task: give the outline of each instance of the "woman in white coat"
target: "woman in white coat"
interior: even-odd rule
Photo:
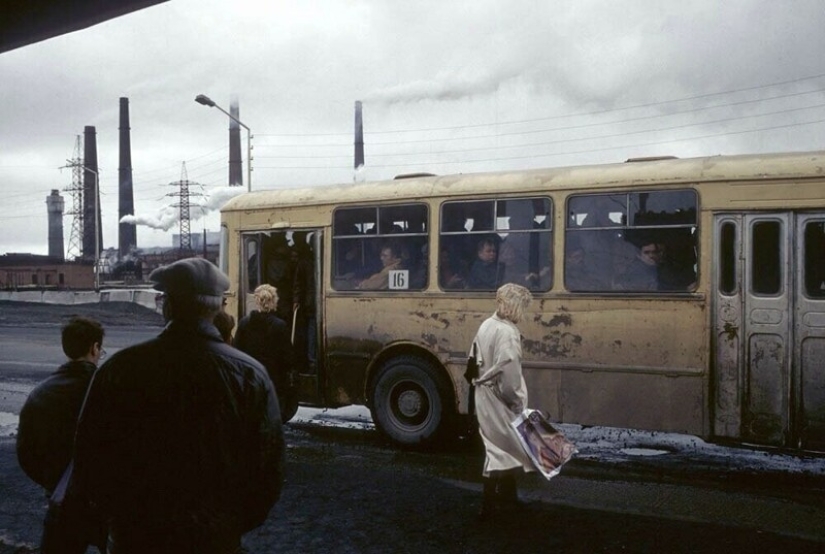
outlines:
[[[528,395],[521,367],[522,350],[520,332],[516,326],[533,297],[528,289],[509,282],[498,289],[496,295],[496,313],[482,323],[474,340],[479,368],[479,376],[474,380],[476,413],[486,453],[482,477],[484,489],[482,506],[479,515],[482,519],[489,517],[495,507],[512,508],[519,506],[515,476],[523,471],[530,472],[535,470],[530,458],[524,451],[514,429],[509,425],[528,406]]]

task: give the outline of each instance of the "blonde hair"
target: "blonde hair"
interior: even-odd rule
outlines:
[[[257,287],[254,291],[254,295],[257,305],[262,312],[271,312],[275,310],[278,299],[277,289],[269,284],[264,284]]]
[[[500,318],[508,320],[514,323],[518,323],[523,316],[524,312],[529,305],[532,299],[532,295],[526,287],[512,283],[507,283],[499,288],[496,293],[496,300],[497,308],[496,313]]]

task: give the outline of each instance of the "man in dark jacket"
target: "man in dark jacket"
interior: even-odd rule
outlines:
[[[69,361],[31,391],[21,410],[19,421],[16,447],[19,465],[29,477],[45,489],[47,496],[51,497],[71,459],[78,416],[89,384],[99,361],[106,354],[102,347],[104,330],[98,321],[76,316],[64,326],[61,333],[62,348]],[[105,528],[97,521],[86,527],[58,523],[57,507],[51,502],[44,523],[44,533],[41,548],[44,553],[62,552],[84,554],[88,544],[93,543],[100,548],[105,547]]]
[[[284,462],[284,443],[277,399],[271,382],[260,362],[224,343],[212,322],[229,284],[228,278],[206,259],[189,258],[152,271],[149,278],[165,296],[163,311],[168,324],[158,338],[121,350],[99,369],[91,385],[79,420],[76,441],[74,486],[86,493],[109,519],[110,551],[114,554],[151,553],[233,554],[239,550],[242,534],[262,524],[282,491]]]

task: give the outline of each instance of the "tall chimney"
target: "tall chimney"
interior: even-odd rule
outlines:
[[[134,206],[133,183],[131,160],[129,105],[128,98],[120,97],[120,106],[119,149],[119,204],[118,221],[129,215],[134,215]],[[131,253],[136,247],[136,224],[119,222],[119,238],[118,242],[119,254],[121,258]]]
[[[355,101],[355,129],[354,152],[354,169],[357,171],[364,166],[364,148],[363,133],[362,110],[362,105],[361,101]]]
[[[228,182],[229,186],[243,186],[243,174],[241,148],[240,126],[236,120],[239,120],[239,105],[237,95],[232,95],[230,102],[230,109],[229,144],[229,178]]]
[[[95,237],[98,236],[97,245],[102,246],[102,239],[99,197],[99,180],[96,141],[96,130],[94,126],[85,126],[84,131],[83,190],[83,236],[82,257],[88,260],[96,260],[101,252],[95,252]]]
[[[64,253],[63,222],[64,200],[57,189],[52,189],[51,193],[46,199],[48,215],[48,255],[53,258],[58,259],[62,262],[65,258]]]

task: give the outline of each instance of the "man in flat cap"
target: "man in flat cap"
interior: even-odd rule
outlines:
[[[159,337],[117,352],[94,374],[78,424],[75,455],[75,475],[70,486],[82,490],[108,519],[111,554],[154,553],[233,554],[240,550],[242,534],[262,524],[281,492],[283,482],[284,444],[277,397],[265,369],[254,359],[224,343],[212,322],[230,282],[216,266],[203,259],[189,258],[155,270],[148,277],[165,296],[163,312],[168,324]]]

